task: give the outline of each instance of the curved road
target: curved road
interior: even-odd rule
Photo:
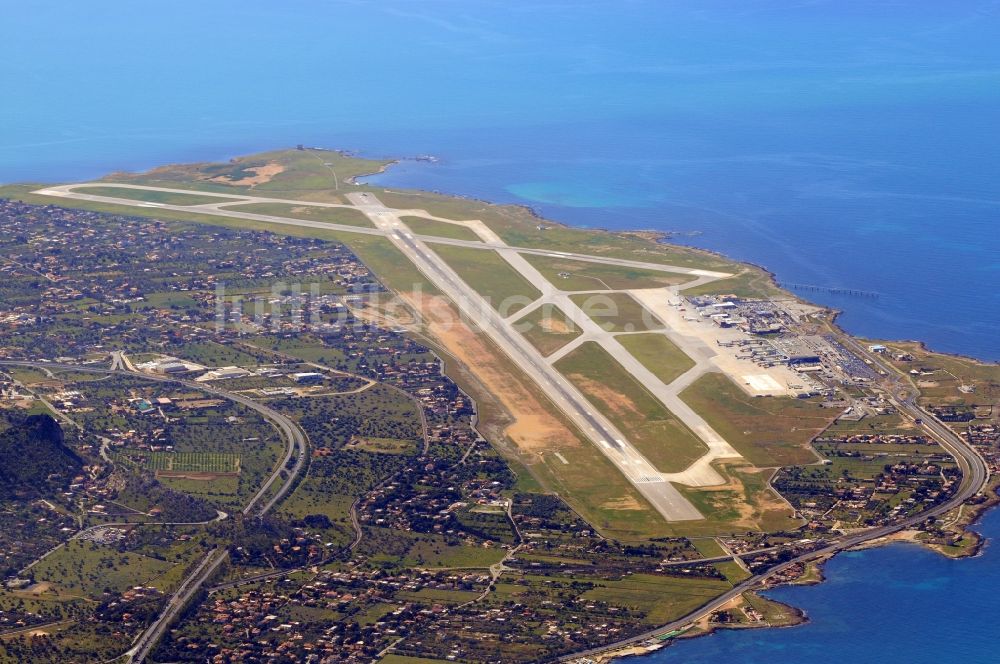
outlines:
[[[901,411],[922,422],[921,426],[954,457],[962,473],[961,485],[951,499],[893,524],[875,528],[840,539],[822,548],[793,558],[736,585],[730,590],[682,617],[657,628],[615,643],[561,657],[558,661],[568,662],[630,646],[681,628],[721,607],[736,597],[756,587],[771,577],[795,565],[831,555],[886,536],[916,525],[930,517],[944,514],[956,508],[981,491],[989,478],[989,470],[983,458],[957,434],[917,404],[913,395],[902,400],[893,393],[888,398]],[[885,365],[879,358],[872,356],[851,339],[843,335],[838,335],[861,357],[870,360],[889,375],[896,373],[894,369]]]
[[[0,366],[20,366],[41,369],[50,369],[123,376],[139,377],[156,382],[180,385],[239,403],[257,412],[276,427],[288,444],[285,456],[259,490],[255,493],[242,511],[245,516],[263,516],[287,494],[305,463],[307,447],[305,434],[296,423],[280,412],[244,396],[206,385],[169,377],[92,366],[33,361],[0,360]],[[147,628],[127,653],[129,662],[143,662],[184,606],[227,557],[227,550],[217,548],[210,552],[185,578],[173,595],[156,621]],[[284,481],[274,495],[267,499],[272,487],[284,475]],[[294,456],[294,464],[288,467]]]

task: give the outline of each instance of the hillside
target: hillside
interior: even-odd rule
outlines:
[[[19,496],[44,494],[49,490],[55,491],[67,485],[75,474],[82,468],[83,462],[72,450],[65,446],[63,433],[58,423],[49,415],[32,415],[22,418],[8,417],[9,427],[0,432],[0,498],[7,499]]]

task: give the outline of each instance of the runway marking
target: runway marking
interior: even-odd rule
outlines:
[[[638,484],[644,484],[663,483],[667,480],[660,476],[647,475],[643,475],[639,477],[634,479],[634,482]]]

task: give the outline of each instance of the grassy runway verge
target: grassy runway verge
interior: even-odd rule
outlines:
[[[560,308],[551,304],[543,304],[517,321],[516,325],[526,339],[540,351],[544,356],[548,356],[582,334],[582,330],[573,323]]]
[[[637,301],[626,293],[610,293],[606,294],[580,294],[571,296],[572,300],[593,320],[607,332],[637,332],[662,329],[664,325]]]
[[[414,216],[402,216],[401,219],[415,234],[462,240],[479,241],[479,236],[468,227]]]
[[[820,407],[814,400],[793,399],[789,397],[753,398],[748,395],[723,374],[710,373],[704,375],[681,393],[681,397],[748,460],[758,467],[769,467],[809,463],[816,460],[809,448],[809,442],[829,425],[837,413]]]
[[[628,335],[621,335],[616,338],[629,352],[662,381],[666,384],[670,383],[695,365],[694,361],[668,338],[662,334],[648,333],[640,333]]]
[[[604,265],[597,263],[529,254],[524,254],[525,259],[535,267],[552,283],[562,291],[622,290],[660,287],[685,283],[695,279],[690,275],[668,273],[614,265]]]
[[[663,472],[677,472],[685,469],[708,450],[704,443],[651,394],[612,357],[595,342],[586,342],[556,362],[555,366],[577,386],[598,410],[602,412],[656,468]]]
[[[542,295],[538,290],[495,252],[476,249],[442,245],[434,248],[435,252],[458,273],[465,282],[489,301],[491,305],[503,315],[511,315]]]

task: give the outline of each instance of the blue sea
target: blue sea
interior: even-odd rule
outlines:
[[[936,349],[1000,361],[1000,130],[1000,10],[994,0],[697,0],[564,1],[478,0],[248,0],[149,2],[36,0],[4,3],[0,64],[0,182],[72,180],[177,161],[212,159],[297,143],[352,149],[376,156],[436,155],[440,164],[405,163],[377,181],[526,204],[569,224],[614,228],[652,228],[682,233],[677,239],[763,265],[784,282],[878,292],[877,300],[804,292],[843,311],[842,325],[863,336],[924,340]]]
[[[767,596],[803,609],[809,618],[806,624],[786,629],[724,630],[703,638],[680,642],[660,651],[634,660],[643,664],[732,662],[742,664],[842,664],[849,662],[860,664],[941,664],[945,662],[998,662],[996,609],[1000,575],[1000,551],[988,547],[983,555],[967,560],[952,560],[913,544],[899,543],[880,548],[839,554],[825,566],[826,581],[815,587],[785,587],[766,592]],[[1000,535],[1000,511],[989,512],[977,529],[992,539]]]
[[[0,63],[0,182],[81,180],[119,169],[143,169],[167,162],[217,159],[296,143],[357,150],[372,156],[436,155],[439,163],[406,161],[373,181],[530,205],[551,218],[580,226],[675,231],[677,240],[761,264],[786,283],[877,292],[876,299],[804,291],[810,298],[844,311],[840,322],[851,332],[872,337],[918,339],[939,350],[1000,360],[1000,6],[993,0],[622,0],[364,0],[62,1],[4,2]],[[754,658],[759,648],[782,661],[829,657],[876,644],[922,643],[914,658],[954,653],[953,635],[973,624],[989,635],[988,610],[964,600],[995,586],[997,555],[955,564],[912,549],[893,548],[838,557],[830,566],[832,582],[815,589],[782,591],[808,607],[815,623],[801,629],[723,635],[666,651],[655,660],[707,661],[722,648]],[[972,661],[992,659],[992,652],[969,650]],[[882,626],[843,633],[844,625]],[[992,586],[976,576],[989,568]]]

